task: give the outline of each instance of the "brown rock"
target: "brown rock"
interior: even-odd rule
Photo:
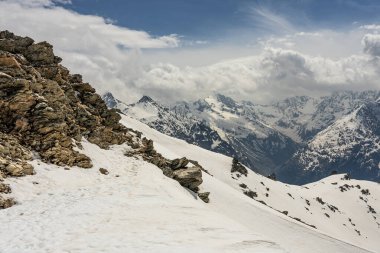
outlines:
[[[15,200],[12,198],[4,198],[0,196],[0,209],[3,209],[8,208],[16,204]]]
[[[99,168],[99,172],[104,175],[108,175],[109,173],[109,171],[107,169],[103,168]]]
[[[16,61],[15,57],[10,56],[6,56],[4,55],[5,56],[0,56],[0,67],[15,68],[21,69],[21,67],[17,60]]]
[[[11,193],[11,189],[9,185],[8,184],[0,183],[0,193],[4,193],[6,194]]]
[[[17,177],[28,175],[32,175],[35,173],[34,170],[33,166],[25,162],[19,163],[13,163],[13,162],[9,164],[4,168],[9,175]]]
[[[56,62],[54,54],[52,45],[46,42],[41,42],[39,43],[30,45],[26,50],[24,53],[25,57],[31,62],[35,63],[36,64],[50,64],[57,63],[60,61]]]

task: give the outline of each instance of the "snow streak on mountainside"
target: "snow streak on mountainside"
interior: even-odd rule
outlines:
[[[330,126],[316,135],[308,144],[305,148],[297,152],[293,158],[286,164],[281,172],[281,177],[292,183],[304,183],[308,181],[317,180],[327,176],[332,172],[336,173],[347,172],[354,178],[379,181],[380,177],[380,101],[363,104],[360,108],[336,121]],[[303,176],[297,177],[292,177],[292,172]]]
[[[296,153],[300,154],[304,151],[303,146],[307,145],[317,134],[331,125],[336,121],[354,111],[367,102],[373,102],[380,97],[380,91],[353,92],[335,92],[330,96],[315,98],[304,96],[294,97],[269,105],[259,105],[244,101],[237,102],[225,96],[218,94],[193,102],[180,102],[170,107],[165,107],[153,101],[147,102],[140,102],[128,106],[120,102],[109,103],[110,107],[117,107],[127,114],[147,124],[163,133],[182,139],[200,146],[223,154],[236,156],[239,160],[253,170],[266,175],[275,172],[280,180],[293,183],[298,182],[310,182],[323,177],[310,177],[303,173],[303,168],[292,165],[289,161]],[[360,178],[375,180],[377,165],[359,173],[353,173],[353,176],[361,174]],[[332,169],[342,172],[353,172],[341,163],[336,163],[334,169],[324,167],[320,175],[329,175]],[[376,163],[380,163],[379,158],[367,156],[363,153],[359,153],[361,163],[371,166]],[[198,121],[202,130],[192,133],[192,125]],[[367,143],[367,146],[376,146],[375,142]],[[320,153],[328,152],[321,146]],[[345,153],[346,156],[354,155],[354,153]],[[363,176],[371,170],[370,175]],[[332,153],[331,156],[338,156],[338,154]],[[330,148],[329,152],[335,152]],[[369,159],[375,159],[372,163]],[[285,162],[290,166],[284,166]],[[182,129],[191,130],[186,132]],[[345,142],[350,142],[348,138]]]

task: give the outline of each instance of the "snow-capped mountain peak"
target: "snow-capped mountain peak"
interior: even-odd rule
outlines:
[[[150,97],[145,95],[136,103],[157,103]]]
[[[380,102],[369,102],[364,104],[349,114],[339,119],[322,131],[317,134],[307,145],[304,149],[299,150],[289,162],[283,167],[282,176],[287,177],[290,182],[297,183],[301,183],[320,179],[327,176],[334,171],[339,173],[344,172],[348,173],[354,178],[378,181],[380,177],[380,170],[378,167],[380,160]],[[290,178],[289,172],[298,173],[304,176],[297,178]]]

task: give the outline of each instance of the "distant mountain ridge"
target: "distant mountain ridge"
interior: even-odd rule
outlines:
[[[305,183],[320,179],[334,171],[347,172],[361,179],[379,180],[378,166],[374,166],[380,162],[378,155],[369,156],[363,151],[359,153],[362,166],[356,165],[356,169],[344,162],[325,163],[319,163],[311,169],[305,164],[306,160],[311,159],[310,148],[322,132],[326,131],[335,124],[347,124],[339,121],[359,109],[363,110],[380,99],[380,91],[367,91],[361,92],[345,91],[333,93],[329,96],[314,98],[306,96],[296,96],[268,105],[261,105],[246,101],[238,102],[224,95],[217,94],[192,102],[179,102],[169,106],[164,106],[148,97],[143,97],[139,102],[129,105],[116,100],[106,103],[111,107],[118,108],[124,113],[129,115],[168,135],[185,140],[189,142],[207,149],[227,155],[236,157],[251,169],[264,175],[276,173],[279,180],[290,183]],[[375,150],[378,145],[378,138],[370,138],[366,144],[368,152]],[[318,156],[335,150],[327,147],[334,144],[330,144],[318,148],[320,152],[314,155]],[[347,143],[354,139],[358,133],[353,131],[342,140],[338,143]],[[363,114],[362,118],[368,121],[375,120],[376,116],[372,114]],[[340,156],[354,156],[355,149]],[[375,131],[372,136],[379,137],[379,133]],[[333,153],[330,157],[335,157],[339,155]],[[314,157],[313,159],[320,160],[324,159]],[[368,158],[374,161],[366,162]],[[348,152],[347,148],[343,152]]]
[[[158,103],[148,96],[144,96],[136,103],[128,105],[114,98],[114,97],[111,93],[107,93],[102,96],[109,107],[118,109],[124,113],[135,118],[157,130],[168,135],[181,139],[206,149],[210,150],[230,156],[235,156],[236,154],[234,150],[227,142],[222,139],[216,131],[212,129],[203,121],[195,117],[177,113],[169,108]]]
[[[308,143],[306,147],[300,150],[285,164],[281,170],[280,178],[287,178],[286,181],[300,184],[305,183],[310,180],[314,180],[325,177],[333,173],[349,173],[353,178],[378,181],[380,177],[380,101],[375,102],[369,102],[361,106],[351,113],[339,119],[318,134]],[[295,173],[302,176],[295,178],[290,175]]]

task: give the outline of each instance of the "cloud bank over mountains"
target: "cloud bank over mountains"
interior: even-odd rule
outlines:
[[[263,103],[279,98],[295,95],[321,95],[338,90],[380,89],[380,25],[375,24],[361,25],[353,25],[350,29],[343,31],[323,30],[305,31],[293,26],[282,17],[278,17],[266,10],[260,10],[262,20],[260,26],[268,25],[274,31],[275,25],[287,27],[287,34],[265,36],[250,42],[245,51],[253,53],[246,57],[226,60],[205,66],[186,66],[186,57],[179,59],[183,64],[174,64],[170,62],[149,62],[143,60],[158,51],[170,55],[173,50],[192,52],[195,58],[199,52],[198,47],[191,48],[179,35],[171,34],[160,36],[154,36],[144,31],[138,31],[119,26],[104,17],[82,14],[63,8],[71,2],[66,0],[54,1],[48,0],[16,1],[0,0],[0,28],[10,30],[18,34],[32,37],[38,40],[47,40],[52,42],[57,54],[65,59],[64,64],[73,71],[84,74],[84,78],[97,88],[99,92],[110,91],[127,101],[134,101],[144,94],[165,102],[197,99],[216,91],[240,99]],[[228,55],[233,55],[234,46],[226,45],[225,50],[229,50]],[[210,52],[216,53],[211,42],[202,47],[210,48]],[[208,56],[203,52],[200,62]],[[223,54],[223,46],[219,45],[219,51]],[[180,52],[172,57],[182,57]]]

